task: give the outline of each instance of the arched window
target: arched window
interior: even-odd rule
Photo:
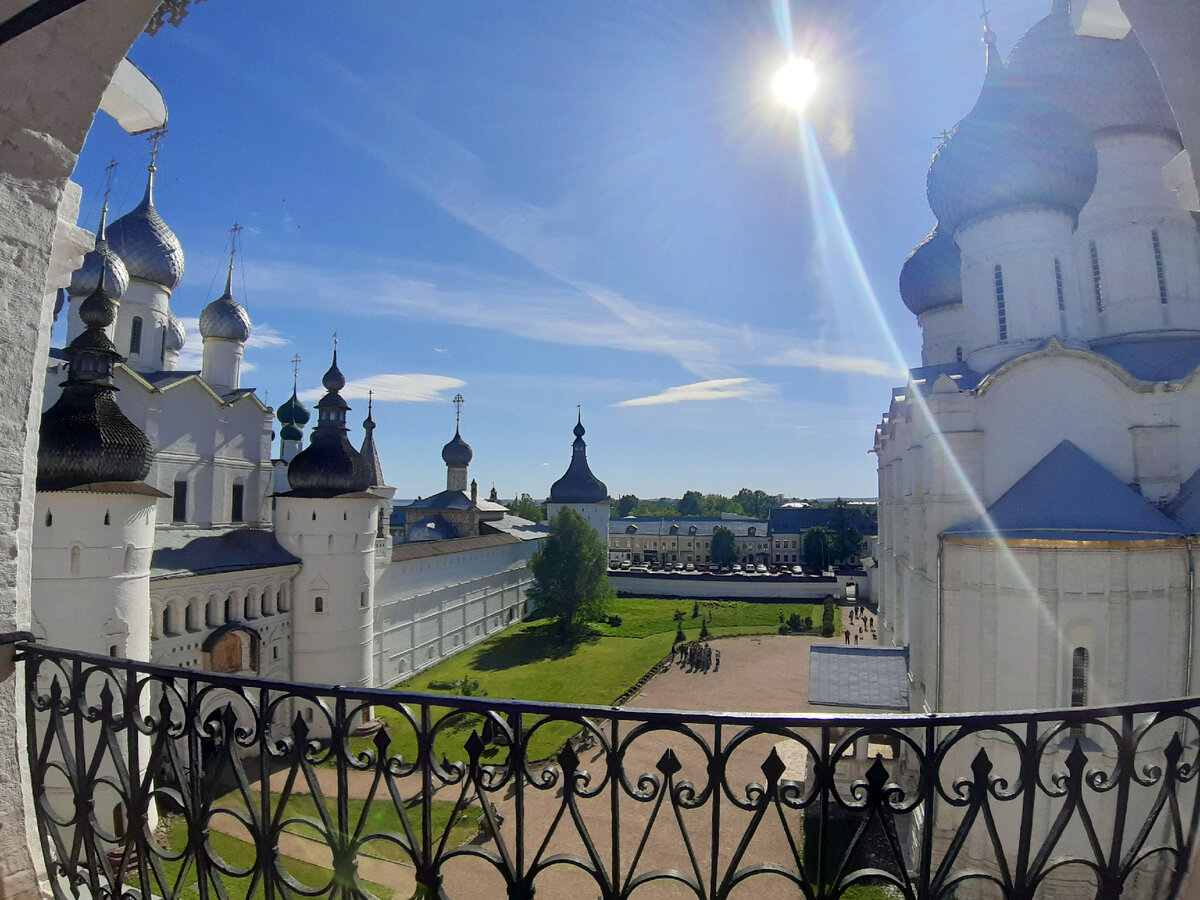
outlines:
[[[231,522],[240,522],[244,521],[244,501],[245,485],[239,483],[232,485],[231,498]]]
[[[188,631],[194,631],[198,630],[196,619],[196,602],[190,601],[185,608],[185,629]]]
[[[169,635],[173,633],[172,628],[170,606],[164,606],[161,616],[161,631],[163,635]]]
[[[963,352],[961,346],[957,346],[955,349],[955,361],[959,363],[963,362]]]
[[[994,286],[998,324],[998,338],[1000,342],[1007,341],[1008,334],[1002,268],[1000,264],[995,264],[994,269]]]
[[[141,317],[133,317],[131,325],[129,352],[131,354],[140,354],[141,348],[143,325],[143,321]]]
[[[51,511],[47,510],[45,518],[45,525],[48,527],[52,526],[53,522],[53,516]]]
[[[224,605],[224,620],[226,624],[234,620],[233,595],[230,595],[225,598]]]
[[[1160,303],[1165,304],[1168,302],[1168,295],[1160,239],[1157,230],[1152,230],[1151,234],[1152,240],[1152,245],[1155,262]]]
[[[1059,312],[1065,311],[1065,301],[1061,261],[1056,256],[1054,263],[1057,302]]]
[[[1097,312],[1103,312],[1104,308],[1104,301],[1100,266],[1097,245],[1095,240],[1089,240],[1089,251],[1092,274],[1093,286],[1096,308]]]
[[[314,599],[314,613],[321,614],[325,613],[324,600],[322,596],[316,596]]]
[[[215,598],[210,598],[206,605],[205,623],[207,627],[213,627],[218,626],[216,602]]]
[[[81,548],[77,545],[71,548],[70,555],[70,571],[72,576],[78,576],[80,569]]]

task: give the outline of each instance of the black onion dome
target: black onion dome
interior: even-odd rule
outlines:
[[[565,474],[551,486],[549,501],[559,503],[597,503],[607,500],[608,494],[606,485],[594,476],[589,467],[586,456],[586,444],[583,438],[585,431],[580,419],[574,429],[575,438],[571,462]]]
[[[1120,40],[1075,35],[1071,26],[1066,2],[1056,2],[1051,13],[1032,27],[1015,45],[1009,57],[1010,78],[1042,94],[1045,99],[1064,106],[1090,131],[1127,130],[1167,134],[1179,141],[1179,129],[1153,64],[1133,30]]]
[[[219,297],[205,306],[199,319],[199,330],[202,338],[234,341],[245,344],[251,332],[251,322],[245,310],[232,296],[232,274],[233,268],[231,260],[224,293]]]
[[[961,120],[935,153],[927,177],[927,194],[931,208],[949,236],[962,225],[979,217],[1023,206],[1043,206],[1060,209],[1076,216],[1094,190],[1097,171],[1097,154],[1086,129],[1062,107],[1051,104],[1034,91],[1008,77],[991,37],[988,41],[988,66],[984,86],[973,110]]]
[[[318,403],[318,423],[312,434],[309,446],[298,453],[288,466],[287,475],[292,492],[300,496],[330,497],[345,493],[365,491],[371,484],[372,471],[359,452],[353,448],[347,437],[346,414],[350,408],[338,392],[346,383],[337,366],[335,350],[333,364],[322,381],[328,392]]]
[[[36,486],[39,491],[61,490],[99,482],[139,482],[148,474],[153,458],[151,446],[144,433],[122,413],[114,398],[115,388],[111,381],[112,365],[121,358],[103,330],[115,317],[115,305],[106,293],[103,276],[96,290],[83,301],[79,311],[87,327],[65,351],[71,360],[68,376],[58,400],[41,417]]]
[[[107,232],[109,245],[123,260],[129,276],[162,286],[172,291],[179,285],[184,275],[185,261],[183,250],[177,237],[163,220],[153,205],[153,170],[151,170],[143,200],[137,207],[112,223]]]
[[[460,467],[467,467],[473,459],[473,450],[462,438],[457,427],[455,435],[442,449],[442,459],[447,466]]]
[[[128,287],[129,275],[124,262],[111,248],[106,238],[107,203],[102,209],[100,224],[96,234],[94,248],[84,256],[82,264],[73,274],[67,290],[68,294],[78,296],[87,296],[94,290],[103,271],[108,296],[111,300],[119,302]]]
[[[902,268],[899,280],[899,290],[904,303],[911,312],[918,316],[931,310],[954,305],[962,302],[961,257],[959,249],[952,238],[942,232],[935,226],[923,241],[910,254]]]

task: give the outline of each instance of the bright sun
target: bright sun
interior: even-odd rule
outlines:
[[[793,56],[776,74],[772,83],[773,92],[779,101],[797,111],[802,111],[817,87],[816,71],[812,60]]]

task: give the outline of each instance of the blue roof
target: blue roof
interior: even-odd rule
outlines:
[[[791,534],[799,533],[813,527],[827,527],[837,511],[827,507],[785,507],[771,510],[769,514],[770,533]],[[863,534],[873,535],[878,533],[877,520],[851,507],[851,524]]]
[[[1182,529],[1188,534],[1200,534],[1200,469],[1181,485],[1181,489],[1167,508],[1167,513],[1178,522]]]
[[[908,652],[903,648],[891,648],[833,645],[812,645],[809,651],[809,702],[813,704],[909,711]]]
[[[1093,351],[1108,358],[1119,365],[1136,378],[1143,381],[1183,381],[1200,365],[1200,338],[1156,338],[1152,340],[1114,342],[1110,344],[1091,346]]]
[[[426,498],[416,500],[409,504],[407,508],[416,509],[445,510],[466,510],[477,508],[465,492],[446,490]]]
[[[991,524],[978,517],[946,529],[945,535],[1084,541],[1089,540],[1145,540],[1178,538],[1183,532],[1178,525],[1070,441],[1062,441],[987,509]]]
[[[609,535],[626,534],[630,526],[636,526],[636,534],[672,536],[671,526],[678,525],[677,534],[688,537],[692,526],[696,527],[696,536],[711,536],[716,527],[725,527],[738,537],[747,537],[750,526],[756,529],[755,537],[767,537],[767,521],[759,519],[707,517],[686,517],[631,516],[609,520]]]

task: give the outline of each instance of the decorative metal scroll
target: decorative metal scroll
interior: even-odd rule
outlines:
[[[43,852],[55,897],[441,897],[756,897],[1006,897],[1178,897],[1197,828],[1198,699],[1036,713],[918,716],[732,715],[559,705],[336,688],[225,676],[25,645],[19,646],[26,674],[29,767]]]
[[[152,36],[156,34],[164,25],[179,26],[187,15],[190,3],[204,2],[202,0],[163,0],[151,17],[144,29],[146,33]]]

